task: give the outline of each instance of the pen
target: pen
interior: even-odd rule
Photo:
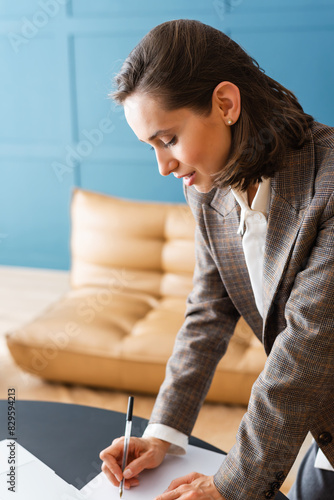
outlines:
[[[134,398],[133,396],[130,396],[128,400],[128,405],[126,418],[125,433],[124,446],[123,450],[123,454],[122,473],[126,467],[127,463],[129,443],[131,434],[132,422],[132,418]],[[124,478],[123,478],[120,483],[119,490],[120,498],[121,498],[123,494],[124,484]]]

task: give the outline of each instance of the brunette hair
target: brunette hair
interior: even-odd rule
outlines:
[[[213,91],[221,81],[230,81],[238,87],[241,95],[241,112],[238,120],[232,127],[232,145],[228,160],[215,179],[215,184],[224,187],[230,185],[244,189],[263,178],[271,177],[283,166],[284,157],[288,147],[299,148],[306,142],[308,129],[314,118],[305,113],[294,94],[276,81],[265,74],[256,61],[251,57],[235,42],[219,30],[195,20],[176,20],[161,24],[150,31],[130,53],[115,78],[116,89],[110,96],[120,105],[134,92],[146,93],[157,99],[165,110],[173,110],[186,107],[200,114],[207,115],[211,112]]]

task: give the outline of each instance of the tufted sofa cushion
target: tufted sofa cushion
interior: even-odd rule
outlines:
[[[15,360],[21,368],[48,380],[156,394],[164,377],[166,363],[172,351],[175,336],[184,319],[186,295],[191,291],[194,262],[194,221],[189,208],[183,204],[177,204],[130,201],[87,191],[76,189],[73,194],[71,210],[72,225],[71,240],[71,290],[60,300],[29,324],[7,335],[7,344]],[[242,318],[232,338],[226,355],[219,364],[207,400],[247,405],[251,387],[264,365],[265,355],[262,346]]]

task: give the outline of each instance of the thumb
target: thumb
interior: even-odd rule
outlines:
[[[136,459],[135,459],[127,465],[123,472],[123,475],[125,479],[129,479],[135,476],[137,476],[146,468],[146,462],[144,458],[145,457],[140,457]]]
[[[123,473],[124,478],[128,479],[138,475],[145,469],[151,469],[157,467],[162,461],[164,457],[164,453],[155,453],[151,448],[132,461],[131,461],[125,469]]]

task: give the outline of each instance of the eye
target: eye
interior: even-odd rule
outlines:
[[[168,143],[163,145],[164,148],[168,148],[175,145],[177,141],[176,136],[174,136]]]
[[[166,149],[170,147],[175,145],[177,142],[177,137],[175,136],[167,143],[162,142],[164,141],[160,141],[161,146]],[[154,147],[150,147],[150,151],[155,151],[155,149]]]

